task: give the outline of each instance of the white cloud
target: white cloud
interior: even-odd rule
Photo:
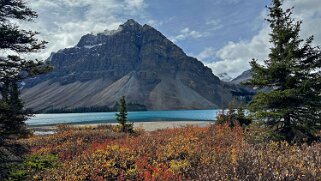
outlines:
[[[208,47],[206,48],[197,55],[196,58],[205,62],[210,61],[211,61],[215,58],[216,54],[216,52],[212,47]]]
[[[298,20],[302,20],[303,21],[302,25],[301,34],[302,38],[306,38],[312,35],[314,35],[315,39],[314,45],[321,45],[321,33],[320,29],[321,23],[321,4],[319,0],[303,0],[305,1],[299,0],[293,0],[291,1],[286,1],[285,6],[288,7],[294,7],[294,18]]]
[[[179,34],[174,37],[170,37],[170,39],[174,42],[180,41],[188,39],[196,39],[204,37],[205,37],[209,34],[200,32],[199,31],[191,30],[187,27],[183,29],[182,29]]]
[[[135,17],[135,18],[144,17],[144,9],[148,5],[142,0],[94,0],[96,1],[88,0],[58,0],[54,1],[50,0],[29,0],[28,2],[30,7],[37,12],[38,12],[39,16],[33,23],[22,23],[21,26],[28,29],[30,28],[39,32],[40,32],[39,38],[49,42],[46,49],[37,54],[33,54],[32,57],[35,57],[45,59],[49,56],[51,52],[64,48],[74,46],[79,40],[82,35],[89,33],[94,33],[101,32],[107,29],[117,29],[117,27],[127,19]]]
[[[211,27],[208,29],[212,32],[213,31],[219,30],[223,28],[224,27],[220,19],[210,19],[212,20],[207,20],[205,24]]]
[[[228,44],[214,54],[221,60],[220,61],[211,63],[205,64],[212,69],[214,74],[227,73],[233,77],[235,77],[240,74],[244,71],[250,68],[249,63],[253,58],[257,59],[261,61],[265,59],[269,51],[269,46],[267,43],[269,40],[268,33],[270,29],[266,27],[260,31],[258,35],[254,36],[251,41],[241,41],[237,43],[233,42],[229,42]]]
[[[230,42],[225,46],[216,52],[216,62],[210,63],[205,63],[208,67],[212,68],[214,74],[219,74],[225,72],[234,77],[240,74],[244,71],[250,68],[249,63],[253,58],[257,59],[261,62],[266,59],[270,50],[269,35],[270,30],[267,24],[250,40],[246,41]],[[321,45],[321,31],[319,30],[321,25],[321,3],[317,0],[295,0],[291,1],[285,1],[285,7],[295,7],[294,12],[294,17],[298,20],[303,20],[301,32],[301,37],[306,38],[311,35],[315,35],[315,45]],[[206,52],[207,48],[203,51]],[[213,52],[209,53],[212,55]]]
[[[145,5],[144,0],[126,0],[125,2],[130,9],[133,8],[137,9],[137,10],[141,8],[146,7],[146,3]]]

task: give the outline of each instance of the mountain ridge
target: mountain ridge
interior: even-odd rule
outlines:
[[[143,105],[149,110],[192,109],[203,109],[216,108],[226,104],[233,98],[233,92],[244,91],[241,87],[226,85],[215,76],[209,68],[195,58],[187,56],[184,51],[151,26],[147,25],[141,25],[133,20],[129,20],[116,30],[102,32],[95,35],[89,34],[82,36],[76,46],[60,50],[50,56],[47,60],[55,67],[53,72],[26,81],[26,85],[22,92],[22,97],[27,107],[39,111],[47,111],[51,109],[73,109],[81,107],[106,106],[113,107],[120,96],[126,96],[128,103]]]
[[[231,80],[231,83],[236,84],[240,84],[245,82],[251,79],[252,77],[252,72],[249,68],[249,70],[247,70],[241,73],[240,75],[235,78]]]

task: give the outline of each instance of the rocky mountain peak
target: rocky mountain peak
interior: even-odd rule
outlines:
[[[130,19],[126,21],[123,25],[124,26],[137,26],[142,27],[142,25],[141,25],[136,21],[134,19]]]
[[[131,19],[119,26],[117,30],[106,31],[96,34],[88,34],[83,36],[75,47],[63,49],[53,54],[48,60],[54,67],[54,71],[27,81],[27,84],[23,91],[23,96],[28,108],[33,108],[39,111],[45,111],[57,109],[70,109],[82,107],[99,107],[103,106],[113,107],[119,97],[125,96],[129,103],[135,104],[139,104],[147,109],[155,110],[170,109],[203,109],[219,107],[218,105],[226,104],[233,96],[230,88],[221,85],[221,81],[213,74],[211,70],[195,58],[187,56],[182,49],[169,40],[160,32],[148,25],[143,26]]]
[[[132,19],[127,20],[124,24],[123,24],[119,26],[122,30],[128,31],[132,31],[136,32],[137,31],[141,31],[143,27],[143,26],[134,20]]]
[[[118,29],[114,30],[105,30],[102,32],[96,34],[87,34],[82,37],[81,38],[79,42],[76,46],[77,47],[93,46],[95,45],[102,44],[107,41],[107,39],[112,37],[116,35],[118,35],[121,37],[126,37],[118,34],[136,35],[134,36],[140,37],[142,33],[148,34],[152,36],[157,36],[162,38],[160,39],[166,39],[166,37],[162,35],[162,34],[152,27],[146,24],[144,25],[143,26],[136,21],[132,19],[128,19],[124,24],[119,25]]]

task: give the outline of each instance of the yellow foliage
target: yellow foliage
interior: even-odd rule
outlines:
[[[169,162],[171,172],[175,174],[188,171],[188,167],[189,169],[191,165],[190,164],[188,160],[171,160],[170,163]]]
[[[262,142],[257,139],[248,139],[249,132],[237,126],[231,129],[228,125],[214,125],[203,128],[189,126],[182,128],[169,129],[152,132],[143,132],[139,135],[132,135],[117,133],[105,129],[75,130],[69,129],[52,136],[31,138],[23,141],[32,148],[33,153],[50,154],[58,154],[61,163],[59,167],[38,174],[45,180],[172,180],[254,180],[258,179],[273,180],[321,180],[321,142],[310,146],[304,145],[300,146],[290,145],[284,142]]]

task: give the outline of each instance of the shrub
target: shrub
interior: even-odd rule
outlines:
[[[321,180],[321,144],[317,143],[310,145],[290,145],[284,142],[276,142],[270,141],[269,130],[259,124],[255,123],[245,128],[238,125],[231,127],[227,124],[216,124],[205,127],[188,126],[181,128],[168,129],[136,134],[115,133],[105,129],[89,128],[72,130],[44,137],[36,137],[24,140],[32,149],[34,154],[50,155],[55,153],[58,157],[59,166],[43,170],[38,170],[34,172],[38,179],[49,180],[167,180],[252,180],[260,179],[265,180]]]
[[[58,165],[58,157],[55,155],[33,155],[29,157],[27,157],[27,158],[24,162],[18,165],[10,172],[9,176],[9,180],[23,180],[30,179],[37,180],[41,179],[40,173],[48,169],[57,167]]]
[[[224,109],[223,109],[219,112],[216,118],[216,123],[219,124],[227,124],[231,127],[233,127],[237,125],[239,125],[243,127],[245,127],[251,124],[252,123],[252,119],[248,116],[246,116],[245,111],[241,108],[239,108],[235,110],[231,108],[227,111],[226,113]]]
[[[273,140],[278,140],[278,139],[274,134],[273,130],[265,125],[264,123],[256,122],[253,123],[245,128],[244,132],[247,143],[253,144],[257,144],[266,143]]]
[[[113,127],[113,131],[118,132],[133,133],[135,133],[134,126],[133,128],[133,123],[126,123],[123,125],[117,125]]]

